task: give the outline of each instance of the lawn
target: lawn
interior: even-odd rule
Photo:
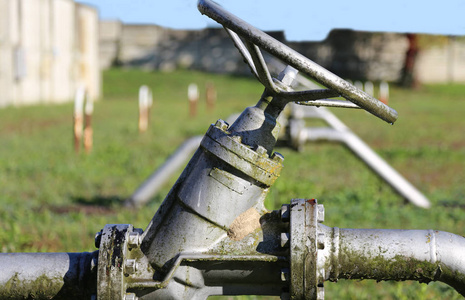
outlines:
[[[72,141],[72,103],[0,109],[0,229],[0,246],[2,252],[77,252],[94,250],[94,236],[106,223],[129,223],[144,229],[176,178],[172,179],[153,200],[142,209],[134,210],[124,208],[121,204],[186,138],[205,133],[210,123],[255,104],[264,89],[254,79],[187,71],[167,73],[115,69],[104,72],[104,97],[95,104],[94,125],[94,147],[90,154],[74,152]],[[465,117],[465,86],[456,84],[424,86],[418,90],[408,90],[391,87],[390,105],[399,112],[399,120],[391,126],[362,111],[346,110],[333,110],[350,128],[429,198],[433,207],[427,211],[405,202],[348,150],[338,144],[308,144],[300,153],[288,148],[276,149],[285,156],[283,172],[271,190],[266,202],[268,208],[275,209],[295,198],[318,198],[326,207],[325,225],[352,228],[434,229],[465,235]],[[456,292],[444,284],[434,283],[428,285],[409,282],[342,281],[325,285],[327,299],[461,299]],[[218,100],[213,111],[207,111],[204,102],[200,101],[197,117],[188,117],[187,85],[192,82],[199,84],[202,101],[206,82],[213,82],[218,92]],[[137,90],[142,83],[150,86],[155,97],[149,130],[141,135],[137,130]]]

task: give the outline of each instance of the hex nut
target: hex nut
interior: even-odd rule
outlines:
[[[138,248],[140,245],[141,241],[141,237],[139,233],[134,231],[130,233],[128,239],[128,246],[130,249],[134,248]]]
[[[289,282],[290,277],[290,273],[289,269],[282,269],[281,272],[281,281],[284,282]]]
[[[284,222],[289,222],[290,220],[290,205],[288,204],[283,204],[281,208],[281,220]]]
[[[320,232],[319,234],[318,232],[317,239],[317,248],[321,250],[325,248],[325,233]]]
[[[234,135],[230,137],[232,138],[231,139],[240,144],[242,143],[242,137],[239,135]]]
[[[100,246],[102,234],[102,230],[98,232],[95,235],[95,247],[98,249]]]
[[[277,152],[275,152],[271,155],[271,159],[277,163],[282,163],[284,160],[284,156],[281,154]]]
[[[284,247],[288,248],[289,246],[289,240],[290,234],[286,232],[282,232],[284,233],[281,233],[281,247],[286,248]]]
[[[229,128],[229,124],[223,120],[222,119],[218,119],[215,124],[215,127],[219,128],[220,130],[225,131]]]
[[[324,221],[325,216],[325,212],[323,204],[318,204],[317,207],[317,222],[319,223],[323,223]]]
[[[254,151],[258,152],[256,153],[262,156],[265,156],[267,154],[267,150],[262,146],[258,145],[256,148],[256,150]]]
[[[137,270],[137,263],[135,259],[127,259],[125,262],[125,272],[129,275],[134,274]]]
[[[136,294],[132,293],[127,293],[124,298],[124,300],[138,300],[138,296],[137,298]]]

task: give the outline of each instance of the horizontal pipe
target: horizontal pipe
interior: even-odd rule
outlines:
[[[432,281],[441,281],[455,288],[461,295],[465,297],[465,238],[448,232],[429,230],[394,230],[372,229],[347,229],[331,228],[321,225],[322,230],[326,232],[326,245],[331,245],[325,249],[324,255],[327,260],[325,272],[326,280],[335,281],[339,279],[374,279],[378,281],[385,280],[413,280],[425,283]]]
[[[80,253],[0,253],[0,299],[90,299],[92,295],[96,293],[96,268],[98,251],[90,253],[86,252]]]

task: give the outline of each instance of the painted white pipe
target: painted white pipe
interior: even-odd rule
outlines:
[[[399,193],[403,197],[417,206],[425,208],[429,208],[431,205],[428,199],[374,151],[333,114],[327,109],[321,107],[317,109],[313,108],[315,114],[319,114],[322,119],[326,121],[332,128],[301,128],[302,132],[298,135],[301,142],[317,141],[322,140],[335,141],[339,141],[343,143],[372,169],[377,174]]]
[[[157,169],[150,177],[146,179],[128,199],[124,203],[126,207],[137,206],[141,206],[148,202],[159,190],[166,181],[178,170],[183,166],[193,153],[199,146],[203,136],[196,136],[187,140],[166,160],[164,164]]]

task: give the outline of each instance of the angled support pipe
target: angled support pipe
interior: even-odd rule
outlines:
[[[203,136],[196,136],[188,139],[153,173],[143,182],[129,198],[124,201],[124,206],[129,207],[138,207],[145,204],[157,193],[164,183],[170,179],[186,162],[199,146]]]
[[[337,142],[343,143],[347,147],[356,155],[374,172],[386,182],[400,195],[405,199],[417,206],[428,209],[431,205],[429,200],[417,189],[367,145],[364,141],[351,131],[348,127],[326,108],[301,107],[297,108],[294,107],[293,112],[294,119],[289,120],[290,133],[292,144],[295,148],[299,148],[304,144],[308,142],[324,141]],[[302,118],[317,118],[326,122],[330,126],[319,128],[305,127]]]

